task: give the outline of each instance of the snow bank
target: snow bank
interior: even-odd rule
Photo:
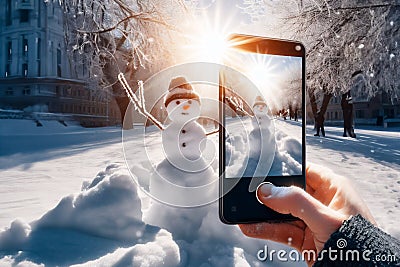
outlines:
[[[83,264],[73,265],[73,267],[86,267],[96,266],[100,267],[123,266],[148,267],[157,266],[162,266],[166,267],[179,265],[180,260],[179,247],[172,239],[171,234],[164,230],[160,230],[155,237],[154,241],[143,244],[139,244],[129,248],[120,248],[115,251],[104,256],[96,260],[87,262]]]
[[[297,138],[301,138],[301,129],[299,126],[296,133],[286,127],[290,126],[287,122],[279,120],[275,121],[275,138],[272,140],[268,134],[263,137],[263,145],[265,145],[265,150],[260,155],[260,150],[261,144],[256,139],[261,137],[256,136],[254,130],[248,132],[248,129],[252,129],[249,119],[235,118],[237,119],[229,119],[227,123],[227,128],[229,132],[226,143],[226,177],[250,176],[253,176],[254,171],[261,173],[267,173],[259,166],[268,167],[269,171],[268,176],[293,175],[301,174],[302,151],[301,142]],[[265,164],[259,165],[259,162],[268,162],[273,159],[272,164]],[[269,149],[274,145],[277,149]],[[257,151],[255,154],[253,151]]]
[[[5,258],[0,259],[0,266],[5,267],[43,267],[46,265],[42,264],[38,264],[28,261],[24,261],[18,262],[10,256],[3,257]]]
[[[136,187],[129,175],[125,170],[118,165],[113,164],[107,167],[105,171],[99,173],[93,181],[78,194],[65,197],[60,202],[55,208],[44,215],[40,220],[35,223],[36,227],[56,227],[72,229],[76,229],[96,236],[120,240],[130,240],[137,237],[143,230],[145,225],[142,221],[141,205],[140,200],[137,194]]]
[[[38,220],[28,224],[18,220],[13,221],[10,227],[0,232],[0,266],[11,266],[49,266],[79,264],[86,266],[145,266],[177,266],[180,261],[179,247],[173,240],[171,234],[166,231],[150,225],[146,225],[142,220],[141,203],[135,184],[124,167],[116,164],[111,164],[90,182],[85,182],[80,193],[64,197],[55,208],[49,211]]]
[[[10,228],[4,231],[0,232],[0,250],[16,250],[22,246],[27,242],[29,235],[31,231],[31,226],[18,219],[15,219],[11,224]]]

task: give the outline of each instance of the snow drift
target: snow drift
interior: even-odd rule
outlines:
[[[136,187],[125,168],[115,164],[111,164],[103,171],[98,174],[92,182],[84,184],[80,193],[64,197],[55,208],[47,212],[42,218],[29,224],[16,220],[12,222],[10,227],[0,233],[0,256],[4,257],[0,260],[1,266],[34,266],[44,264],[49,266],[81,263],[85,266],[150,266],[175,266],[179,264],[180,258],[178,245],[172,240],[172,235],[166,231],[154,226],[146,225],[142,220],[141,203],[137,193]]]

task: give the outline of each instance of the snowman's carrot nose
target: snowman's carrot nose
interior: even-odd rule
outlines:
[[[188,110],[190,107],[190,105],[184,105],[183,108],[183,110]]]

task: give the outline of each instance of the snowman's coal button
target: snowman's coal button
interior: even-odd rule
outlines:
[[[186,130],[182,129],[184,130],[180,131],[184,134],[186,133]]]
[[[182,143],[182,147],[186,147],[186,143]]]

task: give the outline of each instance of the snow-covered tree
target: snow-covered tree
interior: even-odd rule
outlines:
[[[327,0],[293,0],[289,1],[253,0],[245,0],[249,11],[257,10],[257,6],[262,6],[265,14],[253,13],[254,19],[262,22],[266,33],[279,37],[290,38],[300,40],[305,44],[307,51],[307,86],[313,113],[317,111],[317,98],[323,95],[321,110],[324,113],[332,95],[340,95],[356,87],[360,89],[353,93],[360,94],[368,98],[375,96],[378,92],[387,92],[393,102],[400,97],[400,83],[398,78],[400,73],[398,48],[400,41],[400,6],[398,1],[392,0],[343,0],[339,1]]]
[[[147,69],[146,74],[142,74],[142,79],[165,66],[173,61],[169,44],[172,40],[170,32],[175,30],[173,26],[173,16],[185,12],[186,6],[179,0],[170,0],[166,1],[156,0],[143,1],[134,0],[65,0],[63,2],[66,29],[65,34],[66,41],[70,49],[73,67],[78,70],[83,67],[87,72],[86,79],[92,84],[92,88],[101,94],[106,94],[115,97],[120,109],[121,117],[124,118],[129,101],[117,79],[118,73],[123,72],[131,80],[138,77],[140,70]]]

